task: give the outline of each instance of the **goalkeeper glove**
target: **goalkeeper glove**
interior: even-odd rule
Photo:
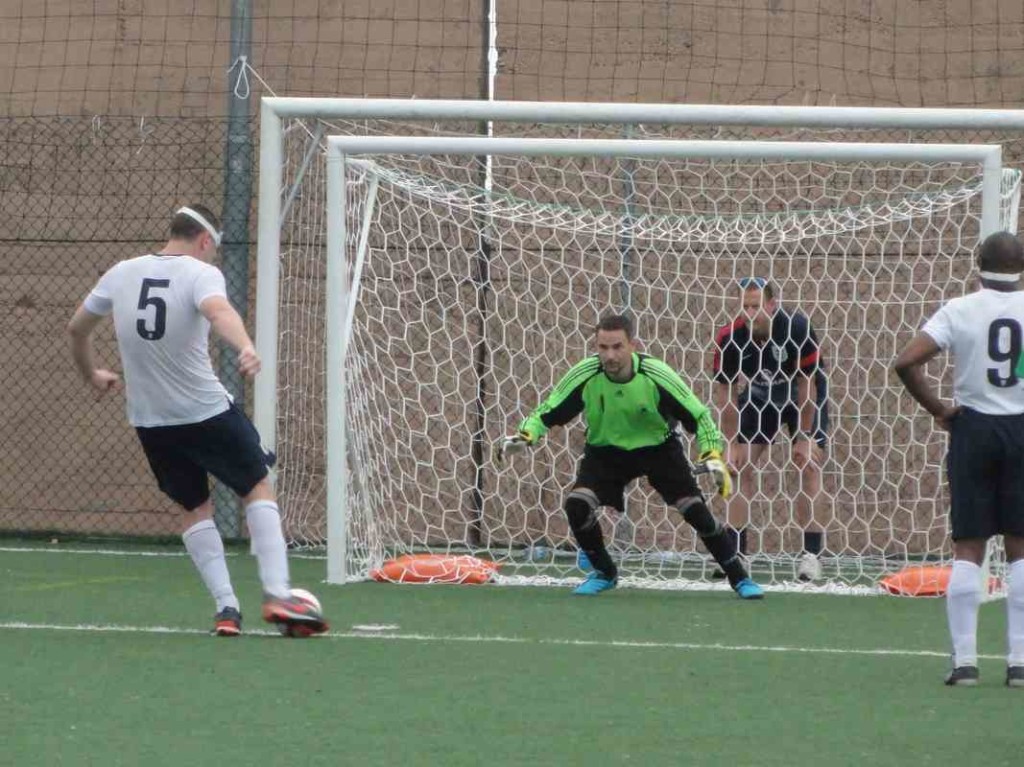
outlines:
[[[497,442],[495,451],[498,463],[503,463],[506,457],[509,457],[523,451],[533,443],[528,433],[520,431],[518,434],[505,437]]]
[[[723,499],[727,499],[732,493],[732,479],[727,465],[722,459],[721,453],[717,450],[708,450],[701,454],[698,460],[702,465],[707,473],[712,476],[716,484],[718,493]]]

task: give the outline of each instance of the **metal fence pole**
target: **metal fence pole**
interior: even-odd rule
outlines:
[[[222,265],[229,299],[243,318],[247,318],[249,279],[249,222],[252,188],[252,162],[253,148],[250,97],[246,68],[251,52],[252,20],[251,0],[232,0],[231,48],[228,93],[229,114],[225,147],[224,183]],[[215,505],[215,520],[222,535],[227,538],[240,538],[241,525],[237,499],[229,488],[217,483],[214,493]],[[219,341],[218,376],[239,406],[245,408],[245,382],[237,367],[235,353],[225,344]]]

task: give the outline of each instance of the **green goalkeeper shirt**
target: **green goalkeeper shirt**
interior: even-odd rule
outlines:
[[[590,356],[573,366],[536,410],[520,424],[519,430],[535,443],[552,427],[566,424],[582,412],[587,426],[586,441],[588,445],[598,447],[610,446],[630,450],[661,444],[671,437],[674,422],[679,422],[690,432],[696,434],[699,451],[720,450],[722,446],[721,434],[708,408],[700,402],[676,372],[661,360],[635,352],[632,356],[632,377],[624,383],[614,382],[605,375],[598,355]]]

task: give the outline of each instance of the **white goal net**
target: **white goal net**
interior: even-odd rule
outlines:
[[[534,408],[569,367],[591,351],[592,328],[600,314],[618,310],[634,316],[643,350],[671,364],[709,405],[714,331],[738,316],[741,277],[762,276],[772,281],[784,307],[807,313],[818,333],[829,382],[831,427],[823,475],[826,527],[824,565],[827,586],[870,589],[880,573],[948,557],[947,502],[942,478],[945,439],[890,375],[891,359],[940,302],[972,288],[973,253],[982,232],[982,168],[978,162],[689,159],[680,157],[508,156],[385,154],[363,156],[345,165],[345,294],[328,294],[327,220],[342,213],[327,206],[323,138],[296,121],[285,152],[286,208],[279,264],[277,411],[278,484],[292,543],[322,545],[327,537],[326,359],[328,305],[352,300],[345,345],[346,498],[343,519],[347,577],[362,577],[388,557],[411,552],[474,553],[500,562],[504,578],[555,581],[579,576],[562,505],[583,445],[583,424],[553,430],[539,448],[501,468],[491,460],[491,446]],[[713,565],[688,526],[641,481],[628,492],[626,515],[602,510],[606,539],[628,582],[653,586],[707,585]],[[760,468],[748,526],[752,570],[764,583],[791,583],[802,541],[792,508],[797,479],[781,438]],[[1000,177],[999,228],[1015,231],[1020,172],[1004,169]],[[929,370],[948,396],[948,370],[935,364]],[[715,499],[711,510],[724,519],[724,505]]]

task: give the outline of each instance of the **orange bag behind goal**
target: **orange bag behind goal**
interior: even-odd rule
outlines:
[[[902,596],[926,596],[931,597],[944,596],[947,591],[952,567],[944,564],[935,566],[913,566],[888,575],[880,579],[879,583],[882,588],[891,594]],[[995,577],[990,577],[988,586],[989,594],[993,593],[999,589],[1000,585],[999,579]]]
[[[382,567],[371,571],[370,576],[376,581],[399,583],[434,583],[479,584],[493,581],[499,565],[495,562],[468,555],[410,554],[387,561]]]

